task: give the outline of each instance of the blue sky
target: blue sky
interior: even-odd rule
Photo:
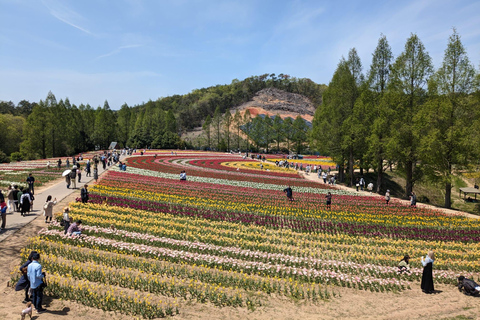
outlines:
[[[18,102],[23,99],[37,102],[52,91],[58,100],[67,98],[76,105],[89,103],[93,107],[102,106],[106,99],[112,109],[119,109],[124,102],[131,106],[175,94],[185,94],[197,88],[229,83],[233,80],[266,73],[284,74],[328,84],[341,57],[347,56],[350,48],[355,47],[362,59],[363,71],[367,73],[373,52],[382,33],[386,35],[395,56],[400,54],[408,37],[414,32],[419,36],[432,58],[436,69],[440,66],[452,27],[456,27],[471,60],[477,70],[480,63],[480,1],[422,0],[408,1],[324,1],[242,0],[238,1],[194,0],[143,0],[0,0],[0,100]]]

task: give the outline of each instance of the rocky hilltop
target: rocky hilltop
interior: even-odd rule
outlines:
[[[267,88],[260,91],[254,96],[252,100],[237,107],[230,110],[234,114],[238,109],[242,114],[247,110],[249,110],[252,116],[263,114],[270,116],[274,116],[278,113],[282,118],[289,117],[294,118],[299,115],[308,121],[312,121],[315,110],[315,107],[311,101],[306,97],[302,95],[288,92],[275,88]]]

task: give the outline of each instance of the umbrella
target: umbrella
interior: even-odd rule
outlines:
[[[62,176],[68,176],[66,175],[70,174],[71,170],[69,169],[65,170],[62,174]]]

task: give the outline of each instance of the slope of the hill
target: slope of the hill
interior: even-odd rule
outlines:
[[[289,92],[276,88],[266,88],[257,92],[250,101],[248,101],[230,109],[232,117],[238,109],[242,117],[243,117],[246,111],[248,110],[252,118],[261,115],[272,117],[276,116],[277,114],[283,119],[289,117],[293,119],[300,115],[310,126],[317,106],[307,97],[303,95]],[[202,131],[202,127],[199,126],[183,134],[182,139],[191,139],[197,137]]]
[[[233,114],[238,109],[242,115],[247,109],[253,117],[262,114],[270,116],[274,116],[278,114],[283,118],[290,117],[294,119],[299,115],[306,120],[311,122],[316,108],[309,98],[299,94],[287,92],[276,88],[267,88],[259,91],[252,99],[252,100],[230,110]]]

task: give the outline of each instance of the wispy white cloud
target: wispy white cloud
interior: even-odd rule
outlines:
[[[94,60],[98,60],[104,58],[118,54],[125,49],[136,48],[143,46],[139,44],[130,44],[132,45],[127,45],[121,46],[110,52],[96,57]]]
[[[85,28],[79,25],[84,20],[83,16],[82,16],[70,8],[65,5],[64,2],[60,2],[56,0],[42,0],[42,3],[47,7],[49,11],[54,17],[63,22],[85,33],[92,35],[92,32]]]

